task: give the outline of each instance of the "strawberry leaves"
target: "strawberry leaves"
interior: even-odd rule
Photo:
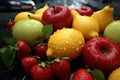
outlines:
[[[7,70],[11,70],[10,69],[14,61],[15,57],[15,51],[12,47],[8,46],[7,46],[5,47],[4,47],[0,49],[0,57],[3,63]]]
[[[3,35],[2,39],[5,43],[10,45],[14,45],[16,42],[15,38],[13,38],[12,34],[6,34],[8,35]]]
[[[11,34],[5,34],[7,35],[3,35],[2,38],[3,42],[7,45],[1,48],[0,49],[0,57],[3,63],[7,70],[11,70],[10,69],[14,61],[16,53],[15,55],[15,49],[13,45],[14,45],[16,41],[15,40]]]
[[[104,73],[100,70],[98,69],[94,69],[93,71],[92,69],[92,73],[95,79],[96,80],[105,80],[105,78]]]
[[[95,79],[96,80],[105,80],[105,76],[103,72],[102,71],[98,69],[94,69],[92,70],[88,68],[87,71],[88,73],[92,73],[92,74]]]

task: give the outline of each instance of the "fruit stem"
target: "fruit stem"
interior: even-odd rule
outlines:
[[[113,6],[113,4],[109,4],[109,7],[112,8]]]
[[[30,15],[28,14],[29,19],[30,17]]]
[[[58,13],[54,5],[53,7],[54,11],[53,12],[54,14]]]

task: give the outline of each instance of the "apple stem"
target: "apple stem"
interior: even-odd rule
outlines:
[[[53,7],[54,11],[53,11],[55,14],[58,13],[54,5]]]

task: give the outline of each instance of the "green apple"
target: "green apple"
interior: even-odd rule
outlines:
[[[30,46],[33,46],[40,42],[40,41],[42,37],[42,32],[43,24],[39,21],[32,19],[23,19],[25,20],[21,20],[15,23],[15,25],[13,27],[13,32],[12,33],[14,38],[16,38],[16,40],[23,40],[27,42]]]
[[[104,31],[103,36],[112,40],[115,42],[120,43],[120,20],[117,20],[111,23],[106,27]]]

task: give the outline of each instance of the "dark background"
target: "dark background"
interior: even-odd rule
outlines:
[[[120,1],[118,0],[113,0],[111,3],[111,0],[67,0],[67,6],[75,7],[79,7],[84,5],[92,7],[95,11],[96,11],[102,8],[106,5],[110,4],[114,4],[113,5],[115,9],[114,17],[115,19],[119,19],[120,17]],[[7,72],[2,63],[2,61],[0,61],[0,80],[29,80],[31,79],[27,77],[23,71],[19,66],[21,66],[17,63],[19,62],[16,62],[14,63],[12,69],[11,67],[11,71]],[[4,46],[3,45],[2,41],[1,40],[1,35],[6,34],[9,32],[6,27],[6,25],[7,21],[11,18],[14,19],[14,16],[22,10],[7,11],[4,11],[0,10],[0,47]],[[46,4],[47,3],[50,7],[54,5],[64,5],[64,1],[62,0],[34,0],[36,4],[36,9],[43,7],[45,3]],[[36,10],[29,10],[30,12],[34,12]]]

